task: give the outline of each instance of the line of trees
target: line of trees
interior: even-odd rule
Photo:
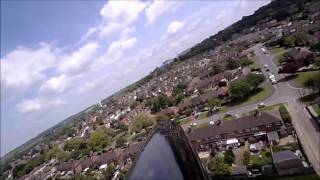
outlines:
[[[232,101],[243,100],[258,90],[260,85],[265,81],[265,79],[264,75],[251,73],[247,75],[247,76],[244,80],[237,82],[231,82],[229,86],[229,95]]]

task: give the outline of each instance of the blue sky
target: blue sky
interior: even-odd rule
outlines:
[[[72,114],[77,112],[110,95],[120,89],[140,79],[166,60],[174,57],[179,53],[238,20],[243,16],[252,14],[256,10],[270,1],[252,1],[226,0],[223,1],[98,1],[1,1],[1,156],[11,150]]]

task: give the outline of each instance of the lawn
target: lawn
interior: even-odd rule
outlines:
[[[276,47],[278,48],[273,48],[270,50],[273,54],[278,55],[276,54],[281,54],[285,52],[285,49],[282,47]]]
[[[320,108],[317,104],[313,104],[312,107],[317,114],[320,115]]]
[[[272,163],[271,153],[269,151],[265,150],[263,151],[261,151],[260,154],[256,155],[250,155],[249,165],[250,164],[256,164],[261,166],[269,164],[273,164]]]
[[[281,105],[284,105],[281,103],[277,103],[279,104],[275,104],[273,105],[260,108],[259,109],[260,112],[275,110],[278,110]],[[251,110],[251,111],[243,113],[241,116],[246,116],[253,115],[255,111],[256,110]]]
[[[186,124],[191,123],[192,119],[191,116],[188,117],[181,120],[180,121],[180,125],[182,125]]]
[[[210,125],[207,123],[202,123],[204,124],[199,124],[197,127],[197,129],[204,128]]]
[[[307,72],[302,72],[297,74],[297,76],[293,79],[296,84],[301,87],[302,87],[304,83],[309,76],[319,76],[320,71],[311,71]]]
[[[294,151],[300,149],[300,147],[298,143],[296,142],[292,143],[289,143],[285,145],[279,146],[273,146],[272,148],[273,152],[277,152],[281,151],[288,150]]]
[[[308,175],[298,175],[294,176],[282,177],[274,179],[275,180],[319,180],[319,176],[316,175],[318,174],[312,174]]]

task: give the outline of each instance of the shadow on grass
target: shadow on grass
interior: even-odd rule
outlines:
[[[315,98],[320,96],[320,92],[315,92],[317,93],[314,93],[304,96],[298,99],[300,100],[300,101],[305,103],[312,102],[314,99],[315,101]]]
[[[279,82],[286,82],[294,79],[299,75],[297,74],[292,74],[290,75],[285,77],[279,80]]]

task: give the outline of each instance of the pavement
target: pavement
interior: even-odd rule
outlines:
[[[217,113],[212,116],[208,117],[197,122],[199,124],[209,123],[210,120],[217,120],[223,118],[224,114],[229,113],[242,115],[240,114],[256,109],[257,105],[262,102],[266,105],[269,106],[280,103],[285,103],[287,106],[289,111],[292,116],[292,122],[296,130],[298,136],[301,142],[303,148],[310,162],[314,168],[317,174],[320,175],[320,132],[318,132],[312,122],[311,118],[308,113],[305,109],[305,105],[296,101],[298,98],[310,93],[310,91],[306,89],[294,87],[290,85],[286,79],[286,75],[282,74],[278,74],[278,66],[273,62],[276,62],[275,56],[267,50],[265,54],[261,49],[262,45],[259,43],[247,50],[253,50],[257,56],[257,60],[261,67],[262,72],[268,77],[268,72],[263,68],[264,64],[268,64],[269,72],[275,76],[278,81],[277,84],[272,85],[273,89],[273,94],[265,100],[257,102],[252,104],[240,106],[234,108],[230,108],[229,107],[230,111],[223,113]],[[181,126],[185,129],[190,125],[186,124]],[[267,77],[267,83],[271,84]]]

